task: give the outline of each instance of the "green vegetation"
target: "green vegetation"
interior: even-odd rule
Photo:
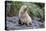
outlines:
[[[11,7],[9,13],[6,15],[11,16],[18,16],[20,7],[23,5],[27,5],[28,7],[28,12],[30,16],[34,16],[38,17],[42,19],[44,19],[45,14],[44,10],[45,12],[44,7],[44,3],[36,3],[26,2],[22,2],[14,1],[12,2],[11,3]],[[41,5],[40,6],[40,4],[41,4]]]

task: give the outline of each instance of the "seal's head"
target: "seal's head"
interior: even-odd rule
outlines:
[[[27,13],[27,5],[22,5],[20,9],[19,14],[23,14]]]
[[[27,5],[23,5],[20,10],[25,12],[27,9]]]
[[[23,5],[21,8],[21,9],[23,13],[27,12],[27,7],[28,9],[27,5]]]

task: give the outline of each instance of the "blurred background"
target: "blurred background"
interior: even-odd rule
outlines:
[[[37,17],[43,20],[45,20],[45,9],[44,11],[45,6],[44,3],[36,3],[32,2],[34,3],[30,2],[22,2],[18,1],[20,2],[16,1],[7,1],[5,2],[6,10],[6,16],[18,16],[19,12],[20,9],[22,5],[27,5],[28,7],[28,14],[32,17]]]
[[[45,22],[45,3],[41,3],[31,2],[27,2],[15,1],[5,1],[5,13],[6,17],[10,17],[17,16],[19,15],[19,11],[22,5],[27,5],[28,7],[28,11],[29,17],[30,15],[33,21],[34,19],[39,21],[43,23]],[[44,23],[42,26],[43,28]]]

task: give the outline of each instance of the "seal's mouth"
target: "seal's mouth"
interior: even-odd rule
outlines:
[[[25,7],[24,12],[27,11],[27,7],[26,9]]]

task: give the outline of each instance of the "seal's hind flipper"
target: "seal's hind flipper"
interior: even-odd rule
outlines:
[[[20,25],[21,23],[20,18],[18,22]]]

